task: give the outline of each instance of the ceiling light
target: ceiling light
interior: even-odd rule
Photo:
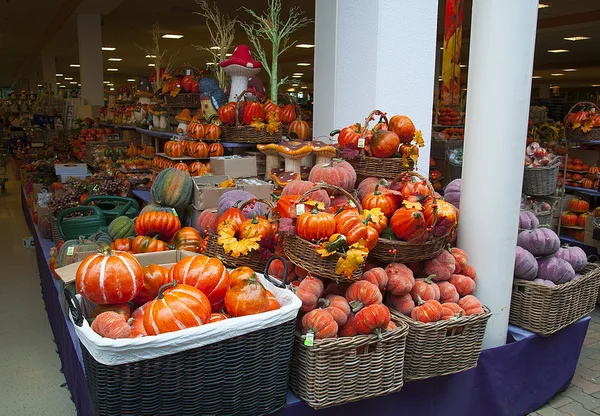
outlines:
[[[112,83],[110,83],[106,85],[110,86],[114,86],[114,84]]]
[[[578,70],[574,68],[570,68],[568,69],[563,69],[563,72],[575,72]]]
[[[546,4],[540,3],[538,5],[538,9],[542,9],[550,7],[551,6]]]
[[[122,61],[122,58],[109,58],[108,61],[111,61],[118,62]]]
[[[80,64],[70,64],[70,67],[75,68],[79,68],[80,66]]]
[[[70,84],[77,84],[77,82],[71,81]]]
[[[294,88],[290,88],[286,90],[289,92],[293,92],[296,90]]]
[[[80,87],[81,87],[81,84],[80,83],[76,84]]]
[[[110,91],[114,91],[115,89],[114,88],[110,88]]]
[[[213,46],[208,49],[215,50],[220,50],[220,46]]]
[[[303,76],[299,75],[292,75],[292,78],[300,78]]]
[[[64,85],[60,85],[59,88],[66,88],[66,86]]]
[[[158,56],[154,55],[146,55],[145,58],[155,58]]]
[[[107,71],[113,72],[117,72],[119,70],[116,68],[108,68]]]
[[[465,68],[468,66],[466,64],[462,64],[461,63],[460,68]]]
[[[58,82],[57,81],[56,85],[60,85],[62,83]]]
[[[592,87],[600,87],[600,84],[592,84]]]
[[[148,64],[149,67],[153,67],[156,65],[153,63]]]
[[[232,56],[232,53],[228,53],[224,56],[228,57]]]
[[[58,77],[62,77],[64,75],[61,73],[56,73],[57,78]]]
[[[137,79],[130,78],[126,80],[129,82],[135,82],[136,80]]]
[[[183,35],[175,34],[166,34],[162,36],[162,38],[171,39],[179,39],[183,37]]]
[[[308,63],[300,62],[302,63],[297,63],[297,66],[309,66],[312,64]]]
[[[577,41],[588,40],[591,38],[587,36],[575,36],[573,37],[565,37],[564,40],[573,41]]]
[[[562,73],[552,73],[551,76],[564,76],[564,74]]]
[[[38,87],[42,87],[42,84],[37,84]]]
[[[542,77],[543,76],[535,75],[531,77],[534,79],[541,79]]]
[[[113,51],[117,49],[114,47],[102,47],[102,50],[105,51]]]
[[[214,62],[207,62],[206,64],[207,66],[212,65],[216,65],[216,63]]]
[[[298,45],[294,45],[298,48],[314,48],[314,45],[312,44],[296,44]]]
[[[104,84],[108,84],[111,82],[109,81],[103,81]]]
[[[300,87],[303,89],[307,89],[309,87],[305,86]]]
[[[297,72],[292,74],[295,75],[301,76],[304,74],[302,73]]]
[[[563,49],[549,49],[551,50],[547,50],[547,52],[552,53],[564,53],[569,52],[569,50]]]
[[[292,83],[294,84],[290,84],[295,87],[296,87],[300,85],[301,84],[296,83]]]
[[[68,80],[69,81],[74,79],[71,77],[65,77],[64,80]]]

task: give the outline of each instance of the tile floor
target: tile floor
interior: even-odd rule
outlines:
[[[60,368],[60,363],[41,296],[35,253],[34,249],[27,249],[22,246],[22,239],[29,235],[21,210],[20,183],[11,178],[7,184],[7,191],[0,194],[0,288],[0,350],[3,355],[0,370],[0,415],[51,416],[68,416],[77,414]],[[579,361],[577,372],[569,389],[557,395],[544,406],[529,415],[554,416],[568,415],[577,416],[587,416],[600,415],[600,307],[592,313],[592,320]]]

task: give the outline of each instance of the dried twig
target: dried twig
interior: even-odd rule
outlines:
[[[164,66],[164,75],[162,76],[169,74],[175,65],[177,60],[177,53],[171,55],[167,55],[168,49],[161,50],[160,45],[160,27],[156,22],[151,30],[153,42],[151,46],[142,46],[135,44],[138,48],[151,57],[153,60],[156,77],[153,86],[155,92],[161,88],[162,80],[160,74],[160,70],[163,64]]]

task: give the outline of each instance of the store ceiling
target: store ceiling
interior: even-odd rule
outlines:
[[[150,30],[154,22],[158,22],[163,32],[185,35],[181,40],[161,39],[163,46],[178,54],[180,66],[188,62],[193,66],[206,68],[207,53],[196,50],[192,45],[209,45],[204,19],[193,12],[199,10],[194,0],[102,0],[103,24],[103,45],[117,48],[114,52],[103,51],[105,79],[118,87],[129,78],[152,73],[144,54],[135,44],[146,45],[151,41]],[[42,81],[41,60],[38,56],[44,48],[52,50],[56,56],[57,72],[79,82],[79,70],[68,65],[78,63],[78,50],[75,13],[79,11],[95,11],[99,2],[92,0],[0,0],[0,85],[26,86],[29,78],[36,84]],[[588,86],[600,84],[600,0],[540,0],[551,7],[539,10],[538,32],[535,56],[534,74],[543,78],[533,80],[534,84],[550,84],[568,86]],[[290,76],[297,71],[303,73],[301,80],[304,85],[312,87],[313,67],[297,67],[298,62],[313,62],[313,49],[293,48],[280,57],[280,76]],[[266,1],[248,0],[229,0],[219,3],[221,10],[240,19],[248,19],[247,13],[239,9],[242,5],[259,11]],[[464,35],[462,61],[468,64],[468,49],[470,30],[471,0],[465,0]],[[284,11],[292,6],[300,6],[309,16],[314,17],[314,0],[282,0]],[[300,43],[314,44],[314,26],[310,25],[299,30],[294,37]],[[440,42],[443,31],[444,1],[440,0],[438,33]],[[238,25],[235,43],[248,43],[245,34]],[[573,42],[562,39],[571,36],[589,36],[589,40]],[[568,49],[569,53],[549,54],[547,49]],[[110,57],[122,58],[121,62],[108,62]],[[263,70],[259,76],[266,84],[266,75]],[[572,68],[578,71],[566,73],[562,70]],[[117,68],[119,72],[108,72],[107,68]],[[20,16],[28,16],[25,25]],[[464,68],[465,80],[469,68]],[[556,77],[550,74],[565,74]]]

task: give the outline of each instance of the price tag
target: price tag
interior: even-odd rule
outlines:
[[[74,247],[72,246],[70,247],[68,247],[67,251],[67,255],[70,256],[72,256],[74,253]]]
[[[304,204],[301,203],[296,205],[296,215],[299,216],[305,213],[305,208]]]
[[[191,69],[186,69],[186,74],[187,76],[191,75]]]
[[[307,346],[313,346],[314,342],[314,335],[312,332],[308,332],[304,341],[304,345]]]
[[[173,208],[172,207],[173,211],[173,213],[177,218],[178,216],[178,215],[177,211]]]
[[[348,201],[350,206],[353,208],[357,207],[356,206],[356,204],[351,200]]]
[[[365,146],[365,140],[364,138],[360,138],[358,141],[358,148],[364,148]]]

